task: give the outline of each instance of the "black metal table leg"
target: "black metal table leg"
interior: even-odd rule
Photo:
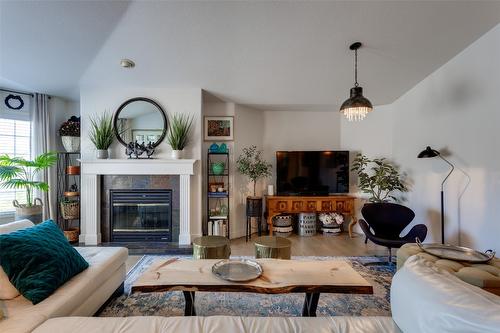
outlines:
[[[187,316],[196,316],[195,305],[195,292],[193,291],[183,291],[183,293],[185,300],[185,311],[184,315]]]
[[[305,317],[316,317],[316,312],[319,299],[320,293],[306,293],[303,307],[302,316]]]

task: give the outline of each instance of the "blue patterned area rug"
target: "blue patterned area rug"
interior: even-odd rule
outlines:
[[[374,295],[325,294],[321,294],[318,305],[317,316],[390,316],[390,284],[395,271],[395,266],[363,266],[364,263],[383,260],[386,258],[374,257],[293,257],[293,259],[320,260],[345,259],[368,281],[374,286]],[[229,293],[197,292],[195,304],[197,315],[202,316],[220,315],[241,316],[301,316],[304,294],[289,294],[269,295],[250,293]],[[135,316],[184,316],[184,298],[182,292],[130,293],[131,285],[155,260],[184,256],[164,256],[146,255],[131,269],[126,278],[124,295],[112,299],[97,316],[104,317]]]

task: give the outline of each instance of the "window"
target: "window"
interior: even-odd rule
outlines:
[[[31,124],[30,120],[31,98],[25,95],[2,89],[0,89],[0,155],[6,154],[12,157],[18,157],[27,159],[31,159]],[[0,187],[0,224],[14,220],[15,207],[12,205],[13,200],[17,200],[21,203],[26,203],[25,195],[26,191],[22,189],[5,189]]]
[[[30,141],[31,131],[30,121],[7,119],[0,118],[0,155],[6,154],[10,156],[14,156],[29,159],[31,155]],[[12,215],[15,209],[12,204],[12,201],[16,199],[21,203],[25,203],[25,190],[17,190],[0,188],[0,217],[3,215]]]

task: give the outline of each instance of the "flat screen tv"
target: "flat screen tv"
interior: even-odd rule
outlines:
[[[349,151],[276,151],[277,169],[277,195],[300,195],[304,196],[311,195],[326,195],[333,194],[348,193],[349,189]]]

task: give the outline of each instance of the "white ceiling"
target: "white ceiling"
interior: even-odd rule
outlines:
[[[236,2],[112,2],[59,1],[15,2],[1,1],[1,10],[1,78],[30,89],[78,99],[79,86],[117,87],[127,85],[201,88],[220,98],[265,109],[330,109],[339,105],[347,96],[353,80],[352,67],[354,61],[347,45],[359,39],[366,45],[359,52],[359,81],[374,104],[387,104],[393,101],[500,22],[500,1],[426,1]],[[137,66],[131,70],[119,68],[119,60],[125,57],[134,60]]]

